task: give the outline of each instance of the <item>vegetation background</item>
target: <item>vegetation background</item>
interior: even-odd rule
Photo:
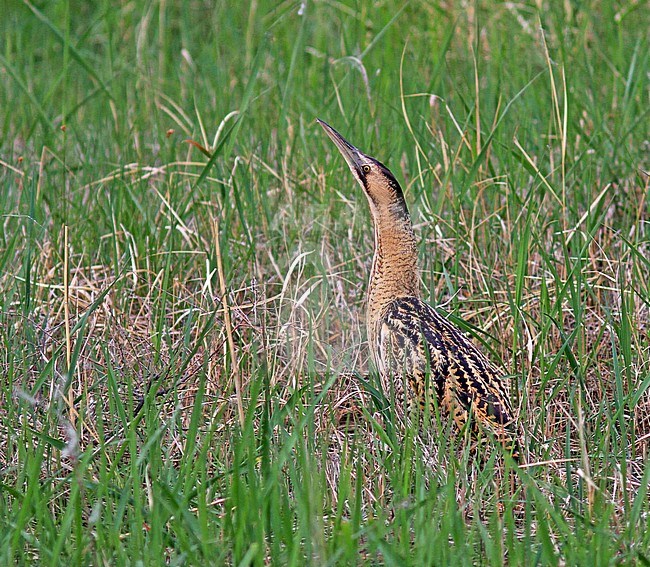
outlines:
[[[649,564],[650,311],[650,51],[648,6],[642,0],[541,2],[441,1],[171,2],[166,0],[76,1],[4,0],[0,28],[0,563],[53,565],[474,564]],[[355,144],[387,164],[403,184],[420,241],[425,297],[448,312],[508,372],[529,455],[521,469],[493,454],[476,460],[467,442],[443,422],[426,435],[396,435],[369,373],[362,313],[374,238],[366,203],[339,154],[314,121],[325,118]]]

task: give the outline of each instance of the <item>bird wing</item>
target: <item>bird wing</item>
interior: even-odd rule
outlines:
[[[415,297],[399,298],[390,303],[379,323],[379,357],[385,367],[380,369],[385,390],[389,383],[402,382],[403,387],[394,387],[396,394],[403,395],[404,387],[410,395],[406,398],[416,398],[422,410],[434,397],[453,417],[459,427],[465,426],[471,412],[474,420],[500,437],[509,436],[514,422],[507,381],[504,377],[504,372],[496,368],[461,331],[427,304]]]
[[[417,307],[408,302],[397,300],[390,304],[380,322],[378,337],[379,347],[379,368],[385,393],[394,395],[396,401],[402,401],[406,390],[406,398],[411,406],[418,402],[421,411],[434,400],[442,401],[444,393],[445,381],[449,368],[449,361],[440,332],[431,332]],[[430,412],[435,408],[429,407]]]

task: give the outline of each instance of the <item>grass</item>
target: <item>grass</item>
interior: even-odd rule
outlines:
[[[649,53],[648,16],[642,2],[532,3],[326,2],[176,3],[160,1],[46,3],[10,0],[3,13],[0,58],[0,399],[0,562],[4,564],[206,565],[473,564],[649,564],[650,395]],[[364,294],[374,236],[366,204],[341,158],[314,121],[325,118],[354,143],[390,165],[404,187],[421,245],[422,278],[427,299],[443,307],[511,376],[512,397],[525,432],[529,466],[517,468],[491,455],[477,461],[447,423],[402,439],[378,403],[364,345]]]

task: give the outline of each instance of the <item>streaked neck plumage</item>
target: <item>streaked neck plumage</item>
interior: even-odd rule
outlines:
[[[385,202],[374,200],[370,188],[366,190],[373,220],[375,236],[375,248],[368,290],[367,322],[369,331],[389,304],[396,299],[404,297],[420,297],[416,241],[409,214],[401,194]]]

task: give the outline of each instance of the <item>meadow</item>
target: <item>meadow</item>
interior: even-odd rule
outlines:
[[[5,0],[0,28],[0,565],[650,565],[650,179],[650,14],[642,0],[537,2],[341,0],[228,2],[147,0],[58,1]],[[388,165],[402,184],[420,243],[423,296],[455,322],[509,375],[512,400],[524,433],[525,461],[520,467],[494,449],[477,458],[468,439],[443,420],[425,430],[399,431],[378,389],[365,341],[365,291],[372,258],[373,231],[366,201],[336,149],[315,121],[325,119],[357,146]]]

